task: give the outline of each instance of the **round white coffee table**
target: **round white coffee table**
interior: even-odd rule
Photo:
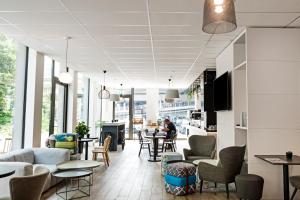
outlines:
[[[60,170],[68,170],[85,169],[92,169],[100,166],[100,163],[96,161],[84,160],[73,160],[75,161],[70,161],[64,162],[60,164],[57,165],[57,169]]]

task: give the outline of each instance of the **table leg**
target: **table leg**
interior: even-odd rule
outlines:
[[[85,147],[85,160],[88,160],[88,142],[86,142]]]
[[[288,165],[283,165],[283,177],[284,193],[284,200],[288,200],[290,199],[289,188],[289,170]]]
[[[158,144],[158,139],[156,138],[154,138],[154,161],[158,161],[156,160],[157,156],[158,145],[157,142]]]
[[[159,162],[161,161],[157,159],[158,155],[158,138],[153,138],[154,151],[153,154],[153,158],[152,160],[150,156],[150,159],[147,161],[154,162]]]

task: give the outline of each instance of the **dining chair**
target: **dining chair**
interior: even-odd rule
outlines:
[[[139,130],[138,135],[139,140],[140,148],[138,156],[140,156],[142,148],[143,149],[148,149],[149,153],[149,156],[151,156],[151,152],[150,147],[151,142],[148,140],[143,138],[141,130],[140,132]]]
[[[104,141],[104,142],[103,146],[95,147],[92,152],[93,154],[93,160],[96,161],[98,156],[98,154],[102,154],[104,164],[106,165],[104,166],[109,166],[109,161],[110,161],[108,152],[109,150],[109,148],[111,140],[111,136],[107,136]]]

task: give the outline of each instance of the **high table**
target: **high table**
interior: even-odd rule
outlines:
[[[167,137],[164,135],[154,135],[156,136],[151,135],[147,135],[146,137],[145,135],[145,138],[150,139],[154,140],[153,141],[154,148],[154,152],[153,159],[150,157],[151,158],[147,161],[152,162],[159,162],[162,161],[157,159],[158,153],[158,148],[159,142],[158,144],[159,139],[164,139]]]
[[[77,141],[80,143],[85,143],[85,160],[88,160],[88,143],[93,141],[93,139],[89,138],[83,138]]]
[[[300,165],[300,156],[294,155],[292,160],[287,160],[286,156],[284,155],[256,155],[254,156],[264,161],[273,165],[282,165],[283,167],[283,176],[284,194],[284,200],[288,200],[290,199],[289,182],[289,165]]]
[[[4,167],[0,167],[0,178],[3,178],[14,174],[15,172],[15,170],[14,169],[10,169],[5,167],[4,169]]]

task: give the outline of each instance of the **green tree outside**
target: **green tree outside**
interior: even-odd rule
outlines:
[[[0,135],[7,137],[12,136],[12,130],[13,112],[14,106],[15,84],[15,80],[16,58],[16,48],[14,40],[8,38],[4,35],[0,33]]]

